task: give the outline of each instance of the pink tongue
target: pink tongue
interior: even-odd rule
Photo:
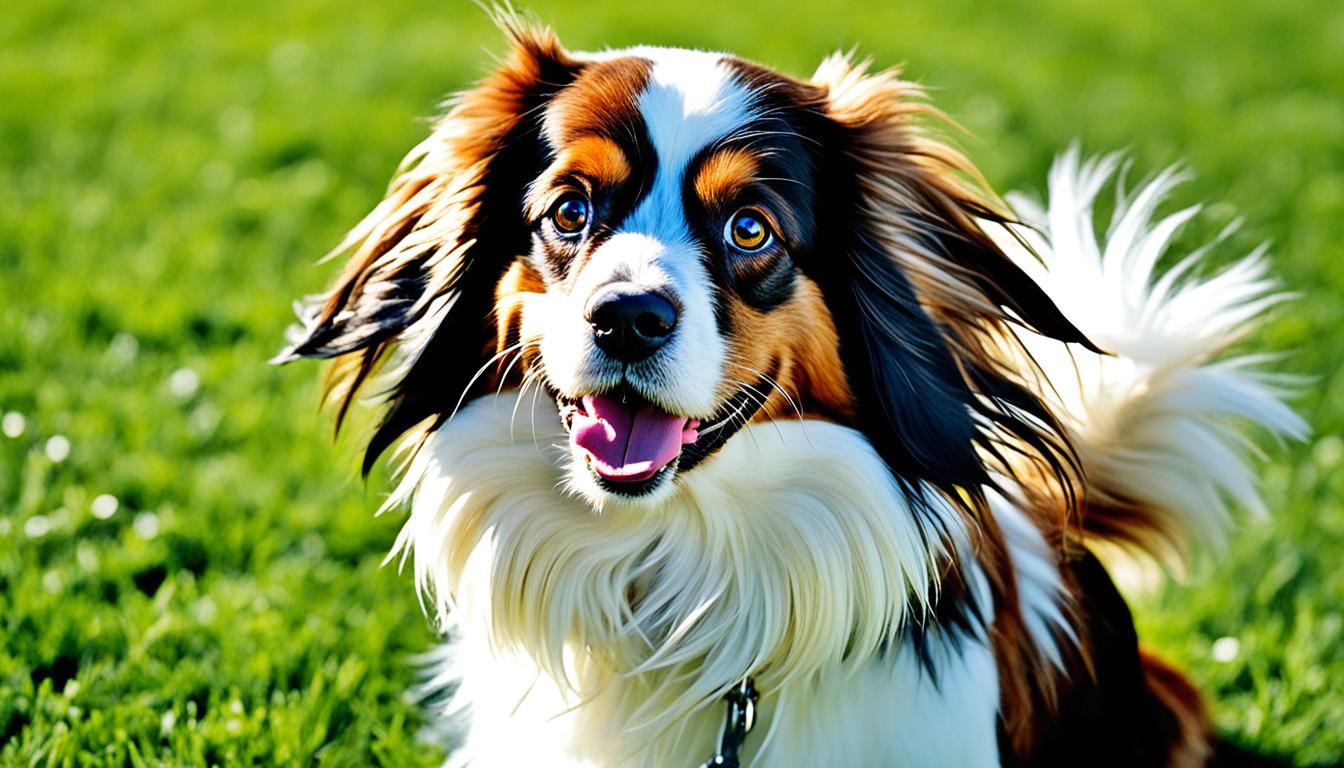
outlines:
[[[571,440],[590,455],[593,469],[602,477],[625,482],[634,482],[650,478],[674,459],[680,451],[682,445],[692,443],[697,439],[697,421],[669,414],[654,406],[645,404],[636,409],[613,398],[589,395],[582,398],[583,410],[574,415],[571,430]]]

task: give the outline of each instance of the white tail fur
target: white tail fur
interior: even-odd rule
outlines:
[[[1209,277],[1195,277],[1195,266],[1236,227],[1231,225],[1217,238],[1161,272],[1156,267],[1178,229],[1201,210],[1196,205],[1154,220],[1157,207],[1184,175],[1169,168],[1128,196],[1117,181],[1117,204],[1103,243],[1097,238],[1093,208],[1099,193],[1115,175],[1121,159],[1115,154],[1082,161],[1075,145],[1058,157],[1049,176],[1048,207],[1017,195],[1008,198],[1026,226],[1015,228],[1034,256],[1006,230],[991,234],[1046,291],[1070,320],[1110,357],[1023,332],[1023,341],[1047,378],[1042,390],[1070,431],[1086,477],[1087,506],[1082,525],[1093,536],[1137,547],[1172,564],[1193,546],[1223,542],[1233,506],[1264,515],[1250,460],[1258,455],[1248,433],[1259,427],[1278,438],[1304,438],[1307,425],[1283,402],[1285,380],[1260,370],[1266,356],[1226,357],[1228,348],[1257,326],[1267,311],[1285,298],[1268,275],[1264,246]]]

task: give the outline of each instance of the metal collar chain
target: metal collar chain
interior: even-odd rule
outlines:
[[[726,704],[726,718],[717,753],[702,764],[700,768],[741,768],[738,755],[745,738],[754,725],[755,713],[755,703],[759,697],[751,677],[746,677],[738,686],[728,691],[724,697]]]

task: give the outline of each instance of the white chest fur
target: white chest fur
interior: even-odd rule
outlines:
[[[748,741],[747,764],[775,766],[997,766],[995,726],[998,696],[995,660],[982,639],[968,638],[955,649],[935,646],[936,686],[899,642],[898,627],[917,616],[930,596],[932,565],[948,544],[911,505],[865,440],[853,430],[816,420],[746,428],[654,508],[616,504],[597,511],[563,491],[567,454],[554,410],[515,416],[516,395],[471,403],[420,452],[395,499],[411,499],[411,511],[396,548],[413,556],[417,583],[431,597],[456,645],[445,676],[461,680],[454,699],[468,718],[465,742],[453,761],[478,766],[695,766],[713,752],[723,711],[717,697],[744,674],[753,674],[763,694],[757,728]],[[954,540],[961,537],[957,516],[932,494],[922,502]]]

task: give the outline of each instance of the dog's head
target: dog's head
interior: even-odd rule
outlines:
[[[838,421],[862,431],[901,481],[925,482],[956,498],[985,482],[985,459],[1006,442],[1033,447],[1050,462],[1059,456],[1054,422],[1005,361],[1008,322],[1068,341],[1086,341],[979,227],[1000,217],[965,178],[970,169],[956,153],[923,135],[911,121],[931,111],[895,73],[869,74],[843,56],[828,59],[808,82],[730,56],[694,51],[637,48],[594,55],[567,53],[550,33],[507,24],[513,44],[512,58],[477,88],[462,95],[408,158],[385,199],[340,246],[354,254],[334,289],[305,318],[307,327],[283,357],[340,357],[333,380],[342,408],[389,354],[390,407],[369,448],[368,462],[406,431],[428,435],[466,399],[503,387],[534,386],[555,402],[569,436],[572,484],[596,503],[657,499],[753,419],[801,415]]]

